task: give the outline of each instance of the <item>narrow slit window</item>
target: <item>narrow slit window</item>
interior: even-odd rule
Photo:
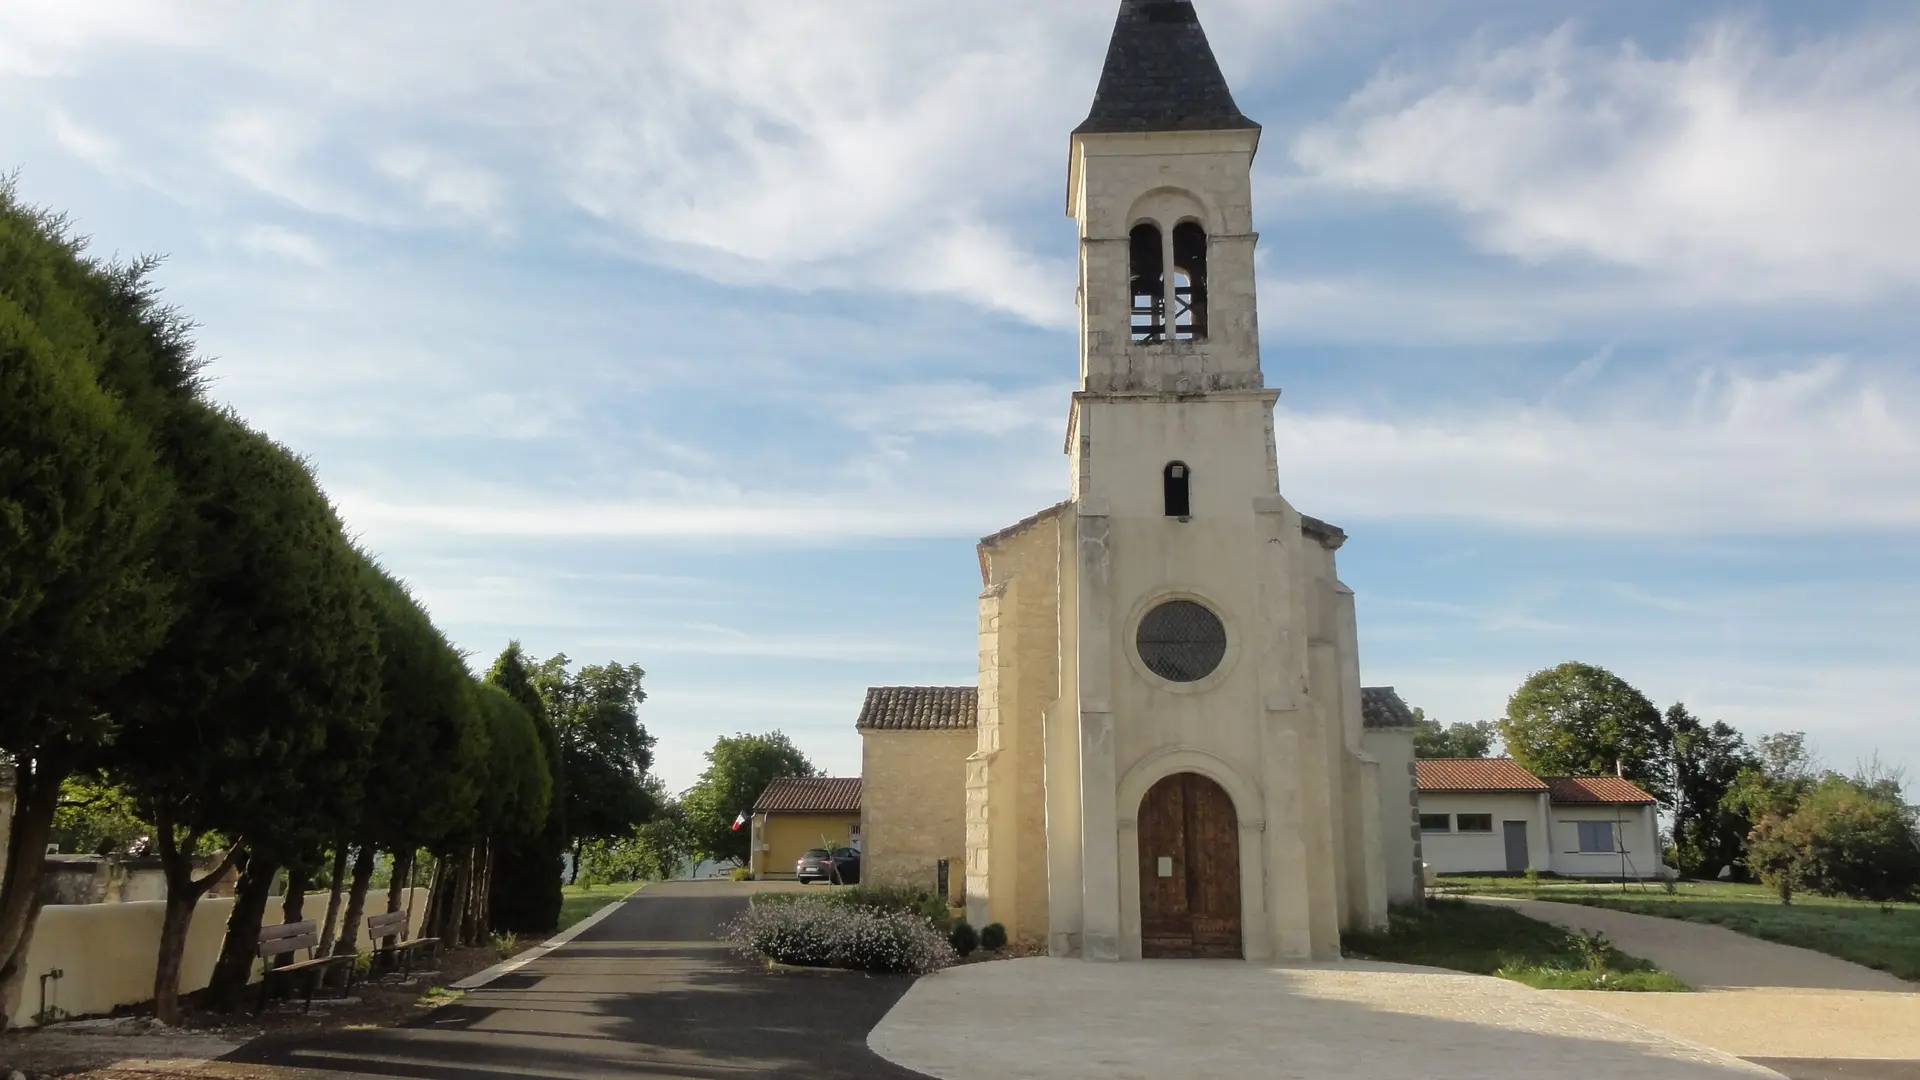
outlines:
[[[1205,340],[1207,336],[1208,310],[1207,258],[1208,254],[1208,238],[1203,228],[1195,222],[1185,222],[1175,228],[1173,235],[1174,278],[1175,283],[1173,335],[1176,340]]]
[[[1131,332],[1133,342],[1144,344],[1161,343],[1166,339],[1166,298],[1162,236],[1158,227],[1151,223],[1143,223],[1134,227],[1130,235],[1130,268]]]
[[[1190,490],[1190,470],[1183,462],[1172,462],[1165,467],[1163,482],[1166,516],[1185,519],[1191,515]]]

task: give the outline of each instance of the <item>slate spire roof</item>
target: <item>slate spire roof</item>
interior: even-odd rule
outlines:
[[[1190,0],[1123,0],[1090,115],[1074,134],[1254,129],[1259,126],[1239,111]]]

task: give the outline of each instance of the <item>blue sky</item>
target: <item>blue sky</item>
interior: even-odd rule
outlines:
[[[1072,225],[1063,215],[1067,132],[1087,111],[1116,5],[1110,0],[633,0],[575,4],[11,0],[0,7],[0,156],[30,200],[66,208],[101,253],[166,252],[166,294],[198,320],[219,396],[308,457],[346,518],[481,663],[514,636],[535,652],[644,665],[662,774],[684,787],[715,735],[781,727],[832,772],[858,772],[853,719],[866,685],[973,681],[977,538],[1064,496],[1062,433],[1074,371]],[[1264,370],[1278,387],[1282,490],[1303,510],[1348,529],[1341,570],[1358,595],[1363,673],[1445,720],[1492,718],[1527,672],[1573,658],[1608,665],[1653,697],[1756,732],[1801,728],[1841,768],[1871,753],[1920,767],[1920,200],[1920,16],[1907,4],[1621,3],[1203,0],[1198,5],[1243,110],[1266,126],[1256,170]]]

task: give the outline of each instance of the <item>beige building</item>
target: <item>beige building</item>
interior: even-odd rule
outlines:
[[[796,877],[796,863],[809,848],[861,847],[862,781],[858,778],[783,778],[772,780],[759,796],[750,812],[750,871],[756,879],[790,879]]]
[[[1541,872],[1570,876],[1642,879],[1670,876],[1672,872],[1659,861],[1655,798],[1631,781],[1615,776],[1539,777],[1509,758],[1421,760],[1416,764],[1422,856],[1436,874]]]
[[[1190,4],[1124,0],[1090,117],[1071,136],[1066,206],[1079,232],[1080,373],[1066,432],[1067,499],[980,542],[979,676],[970,752],[955,770],[964,722],[948,712],[932,727],[862,721],[870,880],[924,875],[926,860],[954,843],[952,784],[959,784],[968,919],[1046,943],[1052,954],[1106,960],[1162,956],[1337,957],[1341,929],[1382,925],[1389,900],[1418,896],[1409,713],[1390,689],[1361,690],[1352,595],[1335,572],[1342,530],[1299,513],[1280,493],[1273,410],[1280,391],[1265,382],[1257,332],[1251,168],[1261,129],[1238,111]],[[958,702],[959,690],[890,688],[873,694]]]

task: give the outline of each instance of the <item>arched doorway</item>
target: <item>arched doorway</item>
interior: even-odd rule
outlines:
[[[1143,958],[1242,958],[1242,943],[1238,821],[1230,796],[1212,779],[1193,773],[1176,773],[1159,780],[1142,799],[1137,820],[1140,878],[1141,945]]]

